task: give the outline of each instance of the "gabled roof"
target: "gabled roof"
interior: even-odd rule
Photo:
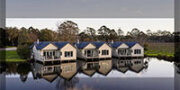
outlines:
[[[103,73],[102,71],[98,70],[98,73],[103,75],[106,76],[112,71],[112,68],[110,68],[107,72]]]
[[[105,42],[91,42],[97,47],[95,48],[100,48]]]
[[[57,74],[53,74],[51,75],[46,75],[41,77],[51,83],[59,76]]]
[[[129,69],[129,67],[117,67],[117,70],[123,73],[126,73]]]
[[[59,49],[63,48],[68,42],[54,42],[52,43],[58,47],[58,49]]]
[[[57,46],[59,50],[60,49],[64,47],[68,42],[49,42],[43,41],[45,42],[39,42],[39,44],[36,42],[34,42],[34,44],[30,46],[31,50],[33,46],[36,46],[37,50],[41,50],[47,46],[47,45],[52,44],[56,46],[56,48]]]
[[[126,43],[130,48],[134,46],[134,45],[138,43],[136,42],[126,42]]]
[[[90,42],[78,42],[80,43],[76,43],[74,44],[78,47],[77,48],[81,49],[85,48],[89,43],[90,45]]]
[[[108,43],[112,46],[110,47],[116,48],[123,44],[123,42],[114,42],[112,43]]]
[[[45,47],[49,44],[51,43],[49,42],[39,42],[39,44],[36,42],[35,41],[33,46],[36,46],[36,49],[39,50],[43,49]]]

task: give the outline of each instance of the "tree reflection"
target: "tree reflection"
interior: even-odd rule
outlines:
[[[28,75],[31,70],[30,64],[26,63],[22,63],[20,64],[19,64],[17,68],[17,72],[20,76],[21,81],[24,82],[27,80],[28,76]]]

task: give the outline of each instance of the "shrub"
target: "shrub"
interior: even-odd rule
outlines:
[[[18,45],[17,50],[17,52],[20,57],[20,58],[25,59],[29,58],[30,56],[30,52],[29,45],[27,44],[23,44],[25,45]]]
[[[144,50],[147,51],[148,49],[148,44],[146,42],[144,45]]]

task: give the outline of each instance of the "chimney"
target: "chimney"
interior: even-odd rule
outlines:
[[[112,39],[111,43],[113,44],[114,42]]]

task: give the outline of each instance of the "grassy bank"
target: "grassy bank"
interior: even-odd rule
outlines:
[[[23,62],[27,60],[25,60],[20,58],[17,53],[16,51],[6,51],[6,62]]]
[[[145,56],[150,56],[157,57],[161,56],[159,57],[174,57],[174,43],[148,43],[148,49],[149,50],[145,51]]]

